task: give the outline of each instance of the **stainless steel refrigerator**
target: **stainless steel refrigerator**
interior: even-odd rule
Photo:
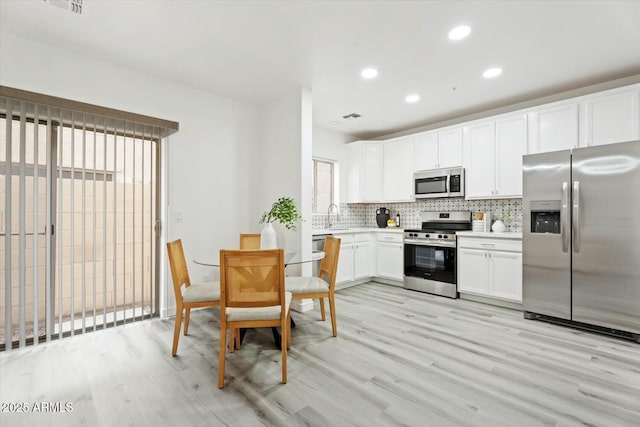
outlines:
[[[523,156],[523,305],[525,317],[570,322],[577,326],[592,327],[603,332],[621,334],[640,342],[640,141],[629,142]]]

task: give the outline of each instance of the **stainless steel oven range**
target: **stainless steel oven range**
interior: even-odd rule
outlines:
[[[461,212],[422,212],[421,217],[421,229],[405,230],[404,235],[404,288],[429,293],[457,299],[457,246],[456,231],[471,230],[472,215],[470,211]]]

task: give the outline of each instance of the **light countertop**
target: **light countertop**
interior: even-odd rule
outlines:
[[[340,234],[361,233],[380,232],[384,232],[403,233],[404,229],[401,227],[380,228],[376,227],[356,227],[354,228],[344,228],[324,229],[320,229],[312,230],[312,235],[333,234],[335,235]]]
[[[522,232],[489,232],[467,231],[459,231],[455,234],[460,237],[473,237],[490,238],[513,239],[522,239]]]

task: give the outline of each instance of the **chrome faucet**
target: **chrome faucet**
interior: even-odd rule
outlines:
[[[333,224],[331,219],[332,207],[335,207],[336,218],[336,222],[338,222],[340,218],[339,217],[339,210],[338,206],[335,203],[331,203],[328,208],[328,228],[330,228],[335,224]]]

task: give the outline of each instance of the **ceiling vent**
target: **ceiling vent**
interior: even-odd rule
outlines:
[[[52,5],[65,10],[78,14],[82,14],[83,10],[83,0],[43,0]]]
[[[356,119],[362,117],[360,114],[354,113],[349,114],[344,116],[341,116],[345,119],[351,120],[352,119]]]

